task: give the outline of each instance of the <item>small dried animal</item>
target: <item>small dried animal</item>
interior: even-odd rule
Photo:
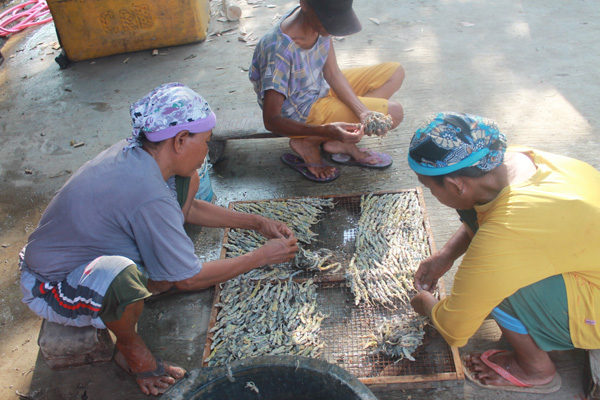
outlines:
[[[423,342],[424,332],[423,328],[428,318],[414,314],[406,316],[395,316],[383,322],[370,337],[371,338],[364,348],[374,348],[370,355],[382,355],[390,357],[398,358],[398,361],[406,358],[412,361],[415,361],[413,354],[416,350]]]
[[[368,116],[363,124],[365,133],[366,135],[371,136],[373,135],[383,137],[386,135],[393,125],[393,121],[391,115],[385,115],[378,112],[374,112]]]
[[[311,279],[302,283],[294,282],[291,277],[286,281],[253,281],[241,275],[224,284],[219,303],[214,306],[220,308],[215,324],[211,331],[211,354],[204,360],[209,366],[226,365],[230,362],[248,357],[256,357],[266,355],[289,354],[310,357],[319,357],[324,344],[319,337],[321,323],[326,316],[318,311],[316,286]]]
[[[334,208],[334,201],[330,198],[303,198],[299,199],[290,199],[281,201],[271,200],[243,203],[239,203],[234,206],[235,211],[261,215],[285,223],[292,230],[299,241],[300,250],[294,264],[281,264],[273,266],[266,266],[255,269],[244,275],[254,280],[269,279],[287,279],[296,271],[291,267],[315,271],[325,271],[337,267],[331,256],[323,251],[312,252],[303,249],[304,245],[309,246],[314,241],[317,234],[311,231],[311,227],[320,221],[320,216],[325,213],[324,208]],[[240,229],[231,229],[228,234],[228,239],[224,246],[227,250],[227,257],[230,258],[250,252],[266,243],[267,239],[255,231]]]

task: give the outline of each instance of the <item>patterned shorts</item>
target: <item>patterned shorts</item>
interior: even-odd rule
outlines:
[[[99,316],[105,295],[113,280],[127,267],[135,263],[126,257],[116,256],[101,256],[91,262],[80,266],[68,274],[66,278],[61,281],[53,282],[43,282],[27,271],[26,265],[22,265],[21,276],[21,290],[23,294],[23,302],[27,304],[31,310],[41,317],[50,321],[64,325],[79,326],[93,326],[100,329],[107,328]]]

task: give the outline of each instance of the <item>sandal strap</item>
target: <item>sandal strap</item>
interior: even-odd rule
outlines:
[[[533,385],[524,383],[504,369],[497,364],[488,359],[489,357],[495,354],[507,352],[503,350],[497,350],[493,349],[485,352],[480,357],[483,363],[489,367],[499,375],[514,385],[520,387],[529,387]]]
[[[327,164],[321,163],[299,163],[295,165],[298,167],[320,167],[324,168],[328,166]]]
[[[362,158],[358,160],[354,160],[358,163],[365,164],[370,164],[368,163],[372,160],[377,160],[378,164],[379,163],[383,161],[375,154],[369,153],[370,155],[366,157]]]
[[[161,358],[157,356],[155,356],[155,362],[156,360],[157,367],[155,370],[135,373],[132,372],[132,374],[135,378],[136,379],[145,379],[153,377],[157,377],[166,376],[167,374],[164,368],[164,364]]]

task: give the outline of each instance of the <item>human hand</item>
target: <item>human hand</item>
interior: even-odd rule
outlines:
[[[362,112],[358,115],[361,125],[363,125],[364,126],[367,119],[370,115],[374,113],[373,111],[366,109],[366,110]]]
[[[258,223],[257,231],[264,236],[269,239],[278,238],[289,238],[294,237],[293,231],[285,224],[279,221],[264,217],[260,216]]]
[[[421,262],[414,278],[414,285],[417,290],[424,290],[432,292],[436,289],[438,279],[444,275],[453,265],[453,260],[445,256],[441,253],[437,252]]]
[[[293,236],[289,238],[277,239],[271,239],[261,247],[254,251],[260,251],[265,260],[262,265],[271,264],[277,264],[287,262],[293,259],[298,249],[297,238]]]
[[[415,295],[411,301],[411,305],[416,312],[421,315],[431,318],[431,314],[433,307],[437,304],[439,300],[433,296],[434,295],[427,291],[421,291]]]
[[[364,131],[361,124],[357,124],[341,122],[335,122],[326,125],[331,132],[329,136],[332,138],[344,143],[358,143],[362,138],[364,134]]]

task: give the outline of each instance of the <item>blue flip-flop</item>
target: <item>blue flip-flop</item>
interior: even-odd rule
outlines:
[[[346,154],[337,153],[331,155],[331,160],[336,163],[344,165],[355,166],[378,169],[382,169],[391,166],[393,162],[392,158],[388,154],[380,152],[376,152],[372,150],[368,149],[360,149],[361,151],[369,154],[368,156],[358,160],[353,159],[350,155]],[[377,160],[377,162],[373,164],[369,163],[373,160]]]
[[[316,177],[313,173],[311,173],[308,167],[328,167],[324,162],[320,163],[305,163],[303,159],[296,155],[289,153],[285,153],[281,156],[281,160],[286,164],[301,174],[306,178],[314,182],[323,183],[332,181],[339,177],[340,173],[336,167],[334,174],[332,176],[325,178],[320,178]]]

